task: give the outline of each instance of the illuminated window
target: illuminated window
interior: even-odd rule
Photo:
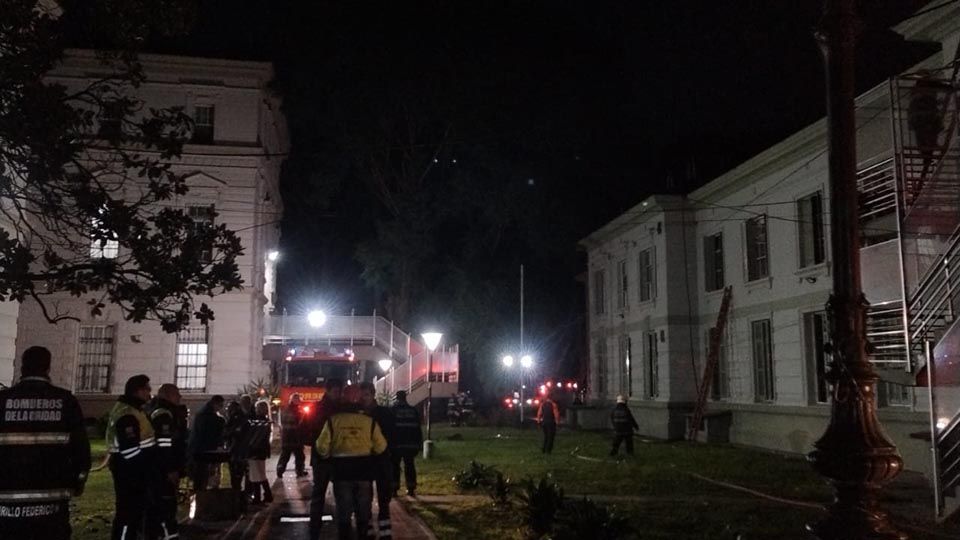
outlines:
[[[95,218],[92,221],[92,227],[93,231],[91,235],[90,254],[90,258],[103,258],[110,259],[117,258],[119,253],[119,244],[115,234],[103,227],[99,219]]]
[[[205,325],[196,327],[189,327],[178,333],[175,370],[175,377],[176,385],[182,390],[203,392],[206,386],[208,359],[208,329]]]

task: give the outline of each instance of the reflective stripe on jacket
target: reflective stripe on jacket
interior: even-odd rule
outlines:
[[[120,453],[126,458],[131,458],[139,454],[139,450],[155,446],[154,430],[150,421],[141,409],[128,403],[120,397],[110,412],[108,426],[106,432],[106,440],[109,453]],[[121,445],[118,436],[118,423],[125,416],[132,416],[139,428],[139,440],[137,446]]]

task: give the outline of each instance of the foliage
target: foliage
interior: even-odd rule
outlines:
[[[521,490],[518,496],[523,505],[521,510],[528,537],[538,539],[552,532],[558,514],[564,506],[564,493],[562,487],[551,481],[546,477],[541,477],[538,482],[528,477],[520,483]]]
[[[223,225],[214,225],[215,212],[210,208],[207,221],[191,219],[173,200],[188,193],[187,174],[174,166],[193,130],[193,121],[179,108],[148,108],[135,94],[146,78],[135,51],[150,35],[166,35],[183,29],[186,0],[105,0],[101,2],[64,1],[59,3],[30,0],[4,1],[4,24],[0,26],[0,201],[0,218],[7,224],[0,232],[0,300],[35,300],[48,321],[79,320],[84,314],[72,312],[52,299],[63,292],[85,300],[90,315],[100,315],[109,303],[119,307],[127,319],[137,322],[155,318],[168,333],[180,330],[195,318],[204,324],[215,316],[206,304],[195,305],[197,297],[210,296],[239,288],[242,284],[236,260],[242,251],[239,238]],[[80,28],[84,42],[98,44],[112,52],[97,52],[99,78],[69,87],[45,76],[67,53],[68,35]]]
[[[493,478],[489,481],[485,487],[488,495],[496,506],[508,506],[510,503],[510,497],[512,493],[512,484],[509,479],[500,471],[496,471]]]
[[[468,464],[467,468],[462,470],[454,476],[452,480],[457,487],[464,490],[469,490],[482,488],[490,484],[494,479],[498,471],[494,468],[472,460]]]
[[[557,540],[576,540],[584,538],[592,538],[598,540],[624,540],[633,537],[634,533],[626,516],[616,512],[615,508],[600,505],[585,497],[565,501],[555,524],[552,539]]]
[[[255,401],[262,398],[272,400],[279,397],[280,393],[279,385],[274,384],[263,378],[259,378],[243,385],[237,391],[238,396],[246,394],[252,396]]]

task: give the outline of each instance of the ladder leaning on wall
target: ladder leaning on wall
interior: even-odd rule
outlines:
[[[732,292],[732,287],[728,285],[724,290],[716,325],[710,330],[708,354],[704,370],[703,376],[699,385],[697,399],[691,421],[688,427],[688,440],[695,442],[699,433],[710,391],[710,386],[717,366],[722,338],[726,324]]]

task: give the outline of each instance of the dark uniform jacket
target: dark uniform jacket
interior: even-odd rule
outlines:
[[[83,423],[83,416],[78,401],[69,391],[51,385],[48,379],[41,377],[25,377],[12,388],[0,391],[0,476],[0,529],[4,519],[39,519],[65,509],[73,492],[84,484],[91,465],[90,447]]]
[[[196,455],[217,450],[222,447],[223,441],[225,423],[225,419],[217,413],[210,403],[206,403],[197,413],[189,442],[189,451],[191,455]]]
[[[249,436],[247,442],[248,459],[257,460],[267,460],[270,456],[270,441],[272,429],[272,422],[268,416],[255,415],[249,419]]]
[[[303,416],[301,408],[302,404],[294,405],[289,403],[282,411],[280,416],[281,424],[281,443],[284,448],[296,448],[302,446],[305,438],[304,435]]]
[[[186,434],[182,428],[182,422],[178,417],[179,411],[177,406],[163,399],[158,399],[156,406],[150,413],[150,418],[154,431],[157,444],[157,463],[164,473],[177,472],[183,473],[186,465]]]
[[[393,446],[396,435],[395,419],[392,410],[388,407],[375,405],[368,413],[380,427],[381,431],[389,446]]]
[[[115,463],[129,469],[134,468],[145,470],[149,466],[154,466],[156,441],[151,422],[143,411],[144,401],[134,397],[123,395],[118,398],[110,414],[106,436],[106,440],[109,453],[114,454],[111,459],[121,458]]]
[[[248,444],[250,428],[250,416],[245,412],[240,410],[227,419],[225,429],[225,437],[228,448],[231,454],[231,460],[235,462],[240,462],[248,459],[248,455],[249,451]]]
[[[639,427],[627,405],[621,403],[616,405],[611,414],[611,421],[614,427],[615,434],[632,434],[635,429],[639,429]]]
[[[393,441],[391,441],[391,452],[399,454],[414,454],[418,452],[422,446],[423,439],[419,413],[414,407],[404,403],[405,404],[396,404],[392,409],[394,420],[395,420]]]

